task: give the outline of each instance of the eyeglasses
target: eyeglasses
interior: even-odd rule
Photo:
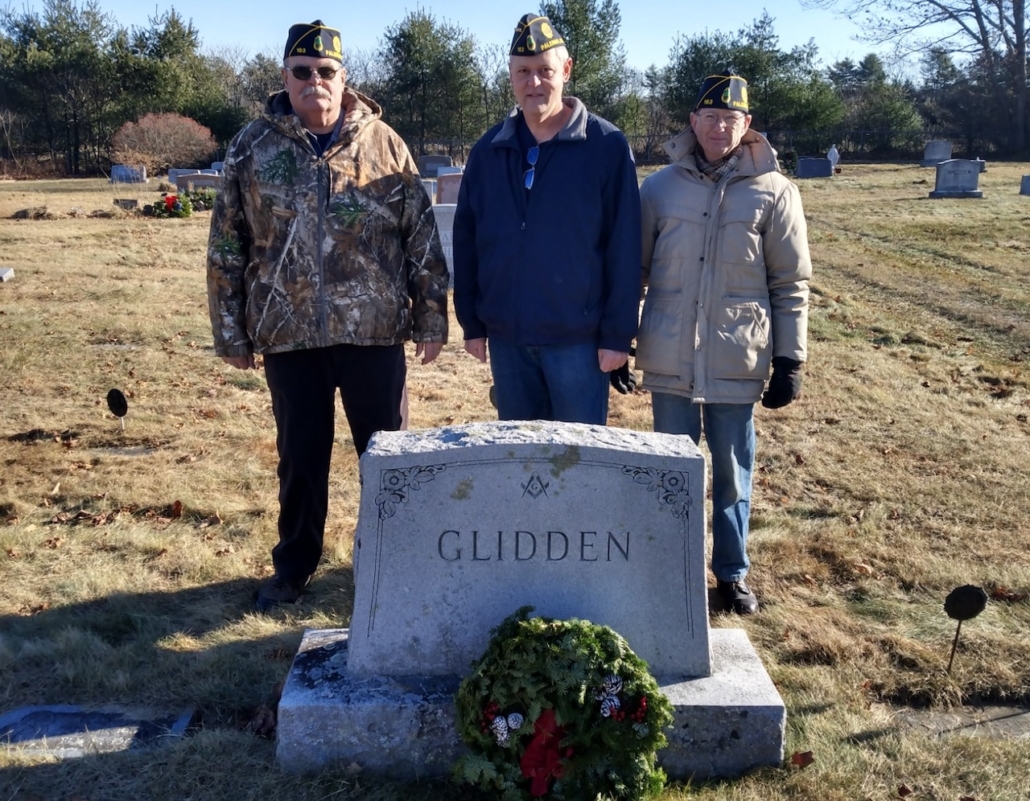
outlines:
[[[735,112],[722,115],[714,111],[706,110],[697,113],[697,117],[702,124],[709,127],[714,127],[721,124],[730,129],[738,127],[744,122],[745,115]]]
[[[524,181],[526,190],[531,190],[533,186],[535,174],[535,167],[539,157],[539,146],[532,146],[527,153],[527,160],[530,166],[524,175]]]
[[[341,69],[328,66],[320,66],[314,71],[309,66],[295,66],[287,68],[297,80],[306,81],[312,77],[313,72],[316,72],[321,80],[326,81],[331,81]]]

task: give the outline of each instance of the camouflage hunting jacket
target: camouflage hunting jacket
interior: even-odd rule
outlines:
[[[262,117],[246,126],[232,141],[224,160],[223,184],[212,215],[207,258],[207,285],[215,351],[223,357],[341,345],[393,345],[411,338],[418,342],[446,342],[448,272],[429,199],[404,141],[380,119],[382,111],[374,101],[348,88],[343,97],[343,118],[331,143],[319,157],[284,91],[272,96]]]

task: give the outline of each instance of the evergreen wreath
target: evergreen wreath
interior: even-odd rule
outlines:
[[[630,648],[626,641],[611,628],[576,619],[528,618],[533,607],[522,607],[492,630],[488,647],[456,692],[457,731],[470,750],[455,763],[455,777],[505,801],[546,797],[565,801],[634,800],[659,795],[665,783],[665,772],[656,766],[656,751],[667,744],[664,731],[672,722],[672,708],[645,664]]]

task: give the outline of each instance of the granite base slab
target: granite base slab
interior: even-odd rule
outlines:
[[[929,198],[934,199],[981,199],[985,196],[982,190],[973,190],[963,191],[959,190],[953,191],[935,191],[929,192]]]
[[[359,766],[363,771],[402,780],[445,775],[464,748],[456,733],[453,695],[459,685],[459,677],[351,677],[347,671],[348,629],[307,630],[288,676],[278,709],[276,760],[285,772],[308,773],[334,766]],[[784,752],[785,706],[744,631],[736,629],[711,629],[713,671],[710,677],[658,683],[674,705],[675,714],[668,747],[659,753],[659,761],[671,779],[681,780],[736,776],[754,768],[781,764]]]

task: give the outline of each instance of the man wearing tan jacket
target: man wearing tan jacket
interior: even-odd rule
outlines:
[[[644,370],[644,387],[653,393],[654,429],[660,433],[687,434],[698,443],[703,430],[711,455],[713,519],[713,568],[719,594],[736,614],[751,614],[758,610],[757,597],[744,579],[750,567],[746,549],[755,445],[753,406],[759,400],[768,408],[784,407],[800,394],[802,364],[806,361],[808,288],[811,271],[806,224],[797,187],[779,172],[775,152],[764,137],[750,129],[746,80],[729,71],[706,78],[690,118],[690,127],[665,145],[673,163],[645,180],[641,188],[643,281],[647,289],[637,343],[637,366]]]

